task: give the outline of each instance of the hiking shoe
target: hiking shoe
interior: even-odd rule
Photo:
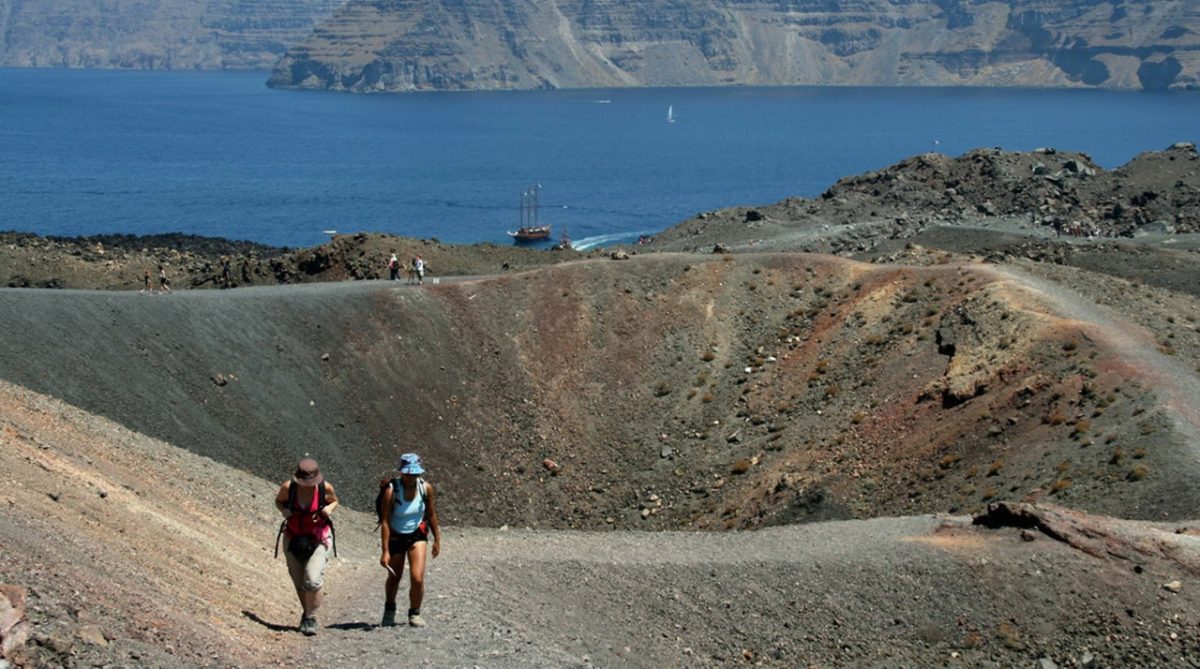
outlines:
[[[395,626],[396,622],[396,608],[389,609],[385,608],[381,622],[381,626]]]
[[[314,636],[317,632],[317,623],[315,617],[303,617],[298,631],[307,636]]]
[[[418,614],[413,614],[408,616],[408,624],[413,627],[424,627],[426,624],[422,617]]]

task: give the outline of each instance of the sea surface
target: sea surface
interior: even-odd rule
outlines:
[[[265,73],[134,72],[0,69],[0,229],[55,235],[180,232],[290,246],[309,246],[327,240],[327,231],[373,231],[453,242],[510,242],[507,232],[519,226],[522,192],[538,186],[539,220],[584,248],[648,236],[703,211],[730,206],[767,204],[792,196],[814,198],[838,179],[932,150],[955,156],[982,145],[1022,151],[1044,146],[1086,152],[1105,168],[1118,167],[1142,151],[1163,149],[1177,141],[1200,141],[1200,94],[1077,90],[818,88],[661,89],[363,95],[269,90]]]

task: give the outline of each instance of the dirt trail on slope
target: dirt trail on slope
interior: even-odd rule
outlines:
[[[1131,375],[1142,378],[1162,396],[1173,417],[1175,426],[1193,446],[1193,453],[1200,458],[1200,408],[1195,400],[1200,397],[1200,376],[1182,364],[1161,353],[1153,333],[1118,316],[1108,309],[1063,285],[1037,277],[1012,266],[983,265],[981,269],[1019,284],[1023,290],[1031,292],[1048,302],[1047,307],[1038,311],[1053,318],[1069,318],[1089,325],[1092,333],[1114,350],[1120,351]]]

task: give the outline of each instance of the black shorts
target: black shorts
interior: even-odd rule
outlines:
[[[423,529],[419,528],[411,533],[394,533],[389,536],[389,553],[393,555],[400,554],[406,554],[416,543],[427,541],[428,537],[427,532]]]

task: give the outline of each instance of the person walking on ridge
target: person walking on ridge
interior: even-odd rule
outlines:
[[[275,499],[276,506],[286,520],[282,529],[286,547],[286,557],[289,573],[302,608],[299,631],[308,637],[317,633],[316,613],[322,602],[322,591],[329,553],[332,548],[332,525],[330,517],[339,504],[333,485],[325,481],[316,460],[307,457],[300,460],[292,478],[282,483]]]
[[[423,279],[426,270],[425,263],[421,256],[417,255],[414,261],[414,271],[418,285],[423,285]]]
[[[399,477],[383,482],[384,491],[380,506],[382,555],[379,562],[389,572],[385,584],[385,604],[382,622],[383,627],[395,625],[397,593],[406,557],[409,564],[410,585],[409,594],[408,625],[420,628],[426,624],[419,613],[424,594],[424,581],[429,533],[433,536],[432,556],[437,558],[441,551],[441,535],[435,503],[435,491],[432,485],[418,477],[425,472],[420,457],[413,452],[401,455],[398,467]]]
[[[398,277],[400,269],[400,264],[398,260],[397,255],[393,252],[390,257],[388,265],[390,280],[394,281],[398,280]]]
[[[158,269],[159,291],[168,293],[171,292],[170,283],[164,265],[159,265]]]
[[[152,281],[150,272],[148,269],[144,271],[144,279],[143,288],[138,292],[145,293],[154,294]]]

